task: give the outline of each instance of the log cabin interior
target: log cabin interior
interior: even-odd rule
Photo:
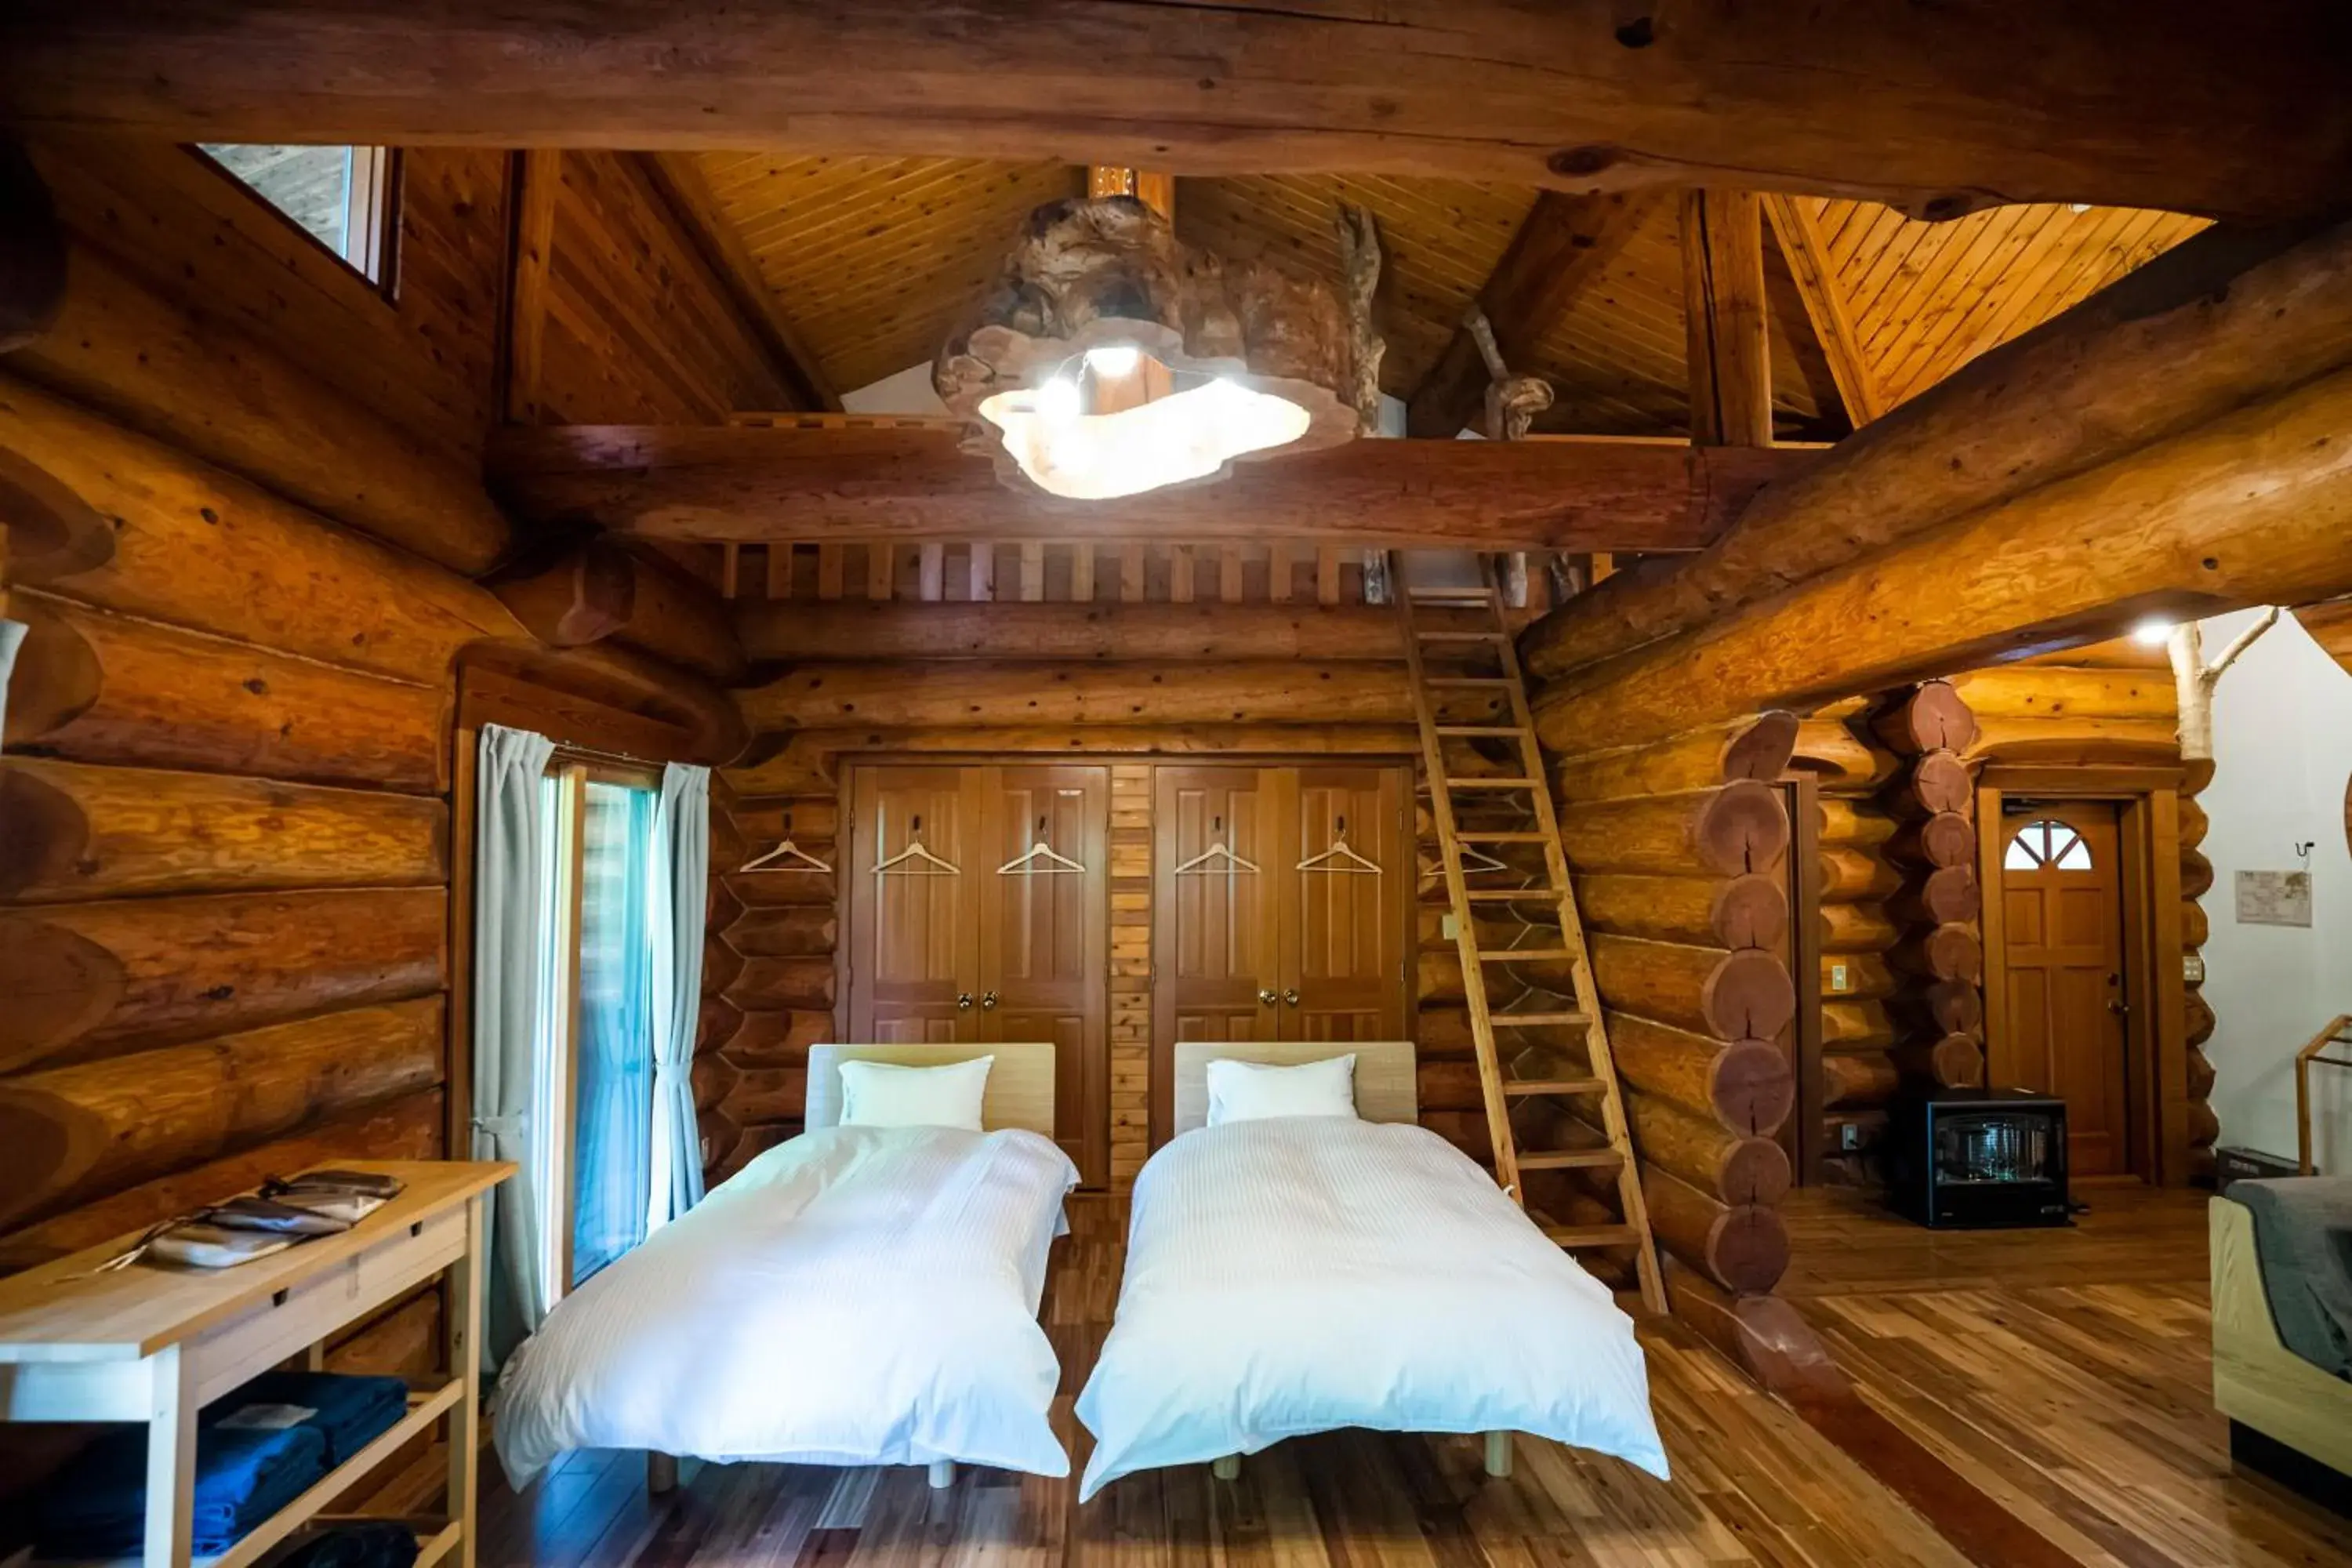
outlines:
[[[2352,1564],[2352,33],[2324,0],[2200,6],[1275,5],[677,3],[16,0],[0,37],[0,1557],[257,1564],[1566,1563]],[[211,1205],[319,1167],[399,1175],[398,1208],[229,1268],[172,1261],[174,1238],[273,1236]],[[388,1413],[351,1454],[314,1405],[391,1377]]]

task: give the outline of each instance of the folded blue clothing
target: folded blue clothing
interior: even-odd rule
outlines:
[[[283,1406],[316,1411],[300,1423],[319,1430],[326,1442],[326,1462],[330,1468],[343,1463],[406,1415],[408,1385],[398,1377],[307,1372],[275,1372],[262,1374],[206,1407],[201,1418],[205,1425],[236,1418],[238,1412],[254,1406]]]
[[[205,1425],[197,1430],[192,1546],[197,1555],[215,1555],[289,1503],[327,1473],[325,1438],[314,1427],[247,1428]],[[146,1431],[134,1428],[110,1433],[89,1447],[60,1473],[40,1501],[37,1537],[39,1556],[108,1557],[138,1552],[143,1541],[146,1496]]]

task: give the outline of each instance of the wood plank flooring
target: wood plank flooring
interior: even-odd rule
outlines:
[[[1286,1444],[1247,1461],[1233,1484],[1194,1467],[1128,1478],[1080,1510],[1074,1481],[967,1470],[949,1492],[932,1494],[919,1468],[844,1471],[779,1466],[694,1467],[671,1498],[648,1500],[639,1454],[575,1454],[516,1497],[486,1467],[480,1562],[488,1568],[940,1568],[968,1564],[1265,1565],[1269,1568],[1618,1568],[1731,1564],[1958,1567],[1969,1561],[1853,1460],[1675,1323],[1645,1328],[1654,1401],[1676,1478],[1662,1484],[1618,1462],[1521,1437],[1513,1479],[1484,1476],[1476,1440],[1346,1433]],[[2180,1200],[2135,1212],[2136,1243],[2102,1225],[2039,1239],[2078,1253],[2069,1264],[1998,1238],[1932,1237],[1833,1199],[1805,1197],[1791,1218],[1801,1242],[1795,1293],[1876,1410],[1958,1469],[2068,1559],[2098,1564],[2352,1563],[2352,1529],[2263,1483],[2230,1479],[2206,1379],[2201,1206]],[[1119,1275],[1125,1206],[1110,1199],[1079,1199],[1050,1278],[1044,1317],[1065,1367],[1055,1426],[1082,1468],[1088,1442],[1069,1408],[1108,1328]],[[2126,1278],[2112,1285],[2084,1275],[2085,1256]]]

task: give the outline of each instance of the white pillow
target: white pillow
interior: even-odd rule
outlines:
[[[982,1131],[982,1111],[992,1055],[936,1068],[916,1068],[868,1061],[845,1061],[839,1064],[843,1094],[840,1124],[878,1127],[942,1127]]]
[[[1350,1054],[1294,1066],[1272,1066],[1231,1059],[1212,1059],[1205,1068],[1209,1096],[1207,1125],[1214,1126],[1228,1122],[1286,1117],[1333,1117],[1357,1119],[1352,1081],[1356,1055]]]

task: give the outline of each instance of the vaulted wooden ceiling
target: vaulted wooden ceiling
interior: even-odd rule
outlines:
[[[701,174],[802,341],[833,386],[853,390],[927,361],[991,278],[1012,234],[1032,207],[1083,190],[1083,171],[1066,164],[919,158],[793,157],[746,152],[699,153]],[[2134,210],[2020,205],[1928,225],[1869,202],[1800,200],[1814,221],[1861,359],[1888,407],[2195,233],[2202,220]],[[1537,199],[1533,189],[1384,175],[1285,174],[1178,181],[1178,232],[1187,241],[1329,279],[1339,272],[1331,215],[1341,201],[1369,208],[1379,219],[1388,262],[1379,324],[1390,344],[1381,376],[1385,390],[1406,398],[1429,371]],[[1673,435],[1687,431],[1683,273],[1676,204],[1653,204],[1623,247],[1543,336],[1531,370],[1553,383],[1557,402],[1538,429],[1607,435]],[[1782,437],[1832,437],[1846,426],[1835,384],[1780,247],[1768,236],[1776,416]]]

